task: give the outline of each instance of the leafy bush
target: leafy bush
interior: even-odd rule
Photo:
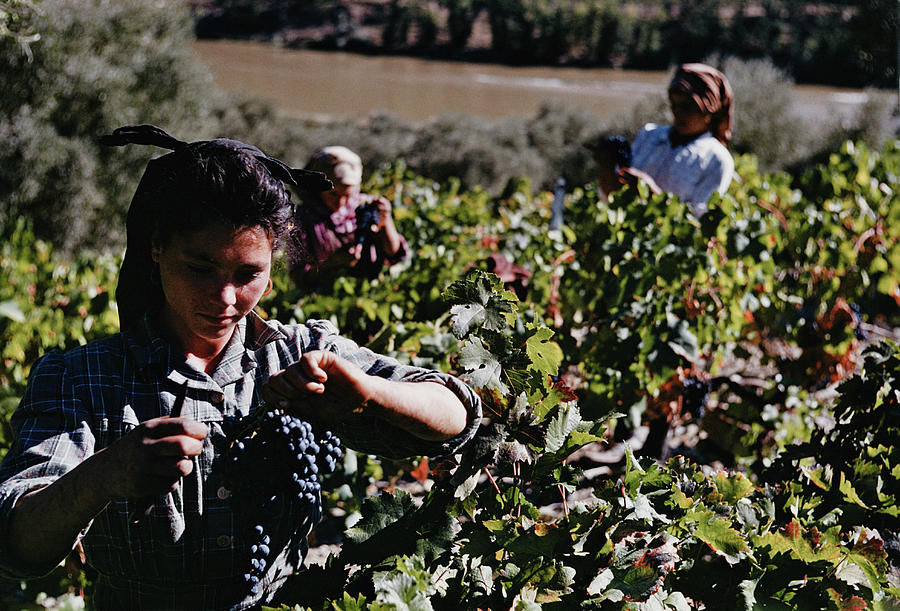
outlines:
[[[284,269],[275,271],[274,290],[261,305],[266,315],[285,321],[329,317],[347,336],[398,359],[457,373],[478,390],[488,419],[471,445],[452,462],[399,464],[354,455],[327,486],[334,515],[355,516],[340,556],[296,578],[284,599],[314,608],[374,608],[393,599],[440,609],[460,601],[483,608],[567,608],[588,603],[613,608],[686,608],[687,600],[713,608],[772,605],[796,609],[896,604],[896,455],[889,442],[896,436],[897,350],[886,345],[870,352],[863,375],[840,387],[833,404],[815,393],[854,372],[866,329],[900,327],[900,256],[896,196],[889,187],[900,168],[900,144],[891,141],[881,153],[850,143],[800,177],[760,173],[753,158],[738,157],[739,179],[698,223],[679,200],[630,188],[603,202],[590,185],[569,195],[562,228],[548,232],[552,194],[513,184],[501,196],[415,176],[401,162],[373,173],[365,187],[392,199],[399,229],[413,242],[413,257],[374,280],[339,278],[313,292],[292,285]],[[10,285],[0,301],[5,345],[22,351],[5,354],[0,383],[11,410],[33,359],[51,347],[64,347],[115,331],[115,310],[107,298],[118,258],[89,255],[66,261],[19,223],[5,228],[2,264]],[[638,459],[630,449],[612,477],[590,478],[581,470],[596,466],[575,450],[609,442],[611,426],[627,412],[644,421],[662,418],[699,428],[706,443],[666,462]],[[499,253],[533,272],[521,302],[484,270],[486,257]],[[706,413],[687,412],[683,381],[688,375],[710,381]],[[425,484],[415,496],[398,491],[365,500],[373,485],[394,486],[417,477]]]
[[[123,245],[125,211],[138,174],[146,159],[146,150],[100,150],[95,138],[123,124],[157,123],[182,138],[205,137],[215,131],[212,112],[218,96],[207,71],[194,60],[189,46],[192,22],[183,3],[171,0],[109,2],[94,1],[44,0],[33,24],[42,34],[41,40],[31,46],[32,57],[23,55],[12,40],[0,40],[0,79],[5,84],[0,93],[0,198],[3,202],[0,218],[4,223],[20,217],[32,218],[37,235],[71,251],[86,247],[112,251]]]

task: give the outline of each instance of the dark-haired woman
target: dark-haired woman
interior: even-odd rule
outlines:
[[[733,109],[733,94],[727,78],[719,71],[705,64],[687,63],[678,68],[668,87],[669,104],[673,117],[672,126],[647,124],[637,135],[631,147],[631,165],[618,170],[618,177],[609,181],[609,167],[601,167],[601,187],[611,191],[624,184],[635,185],[639,179],[647,183],[653,193],[668,192],[676,195],[689,204],[695,216],[701,216],[707,210],[707,202],[713,193],[724,193],[732,181],[734,170],[734,161],[726,146],[731,138],[731,125]]]
[[[117,291],[123,332],[65,353],[50,352],[34,364],[25,396],[12,419],[16,439],[0,468],[0,570],[9,577],[24,578],[46,574],[80,542],[90,565],[98,572],[92,602],[98,609],[250,609],[272,599],[288,577],[302,567],[311,524],[302,500],[289,494],[276,513],[262,511],[250,521],[264,531],[270,552],[265,565],[248,580],[251,541],[231,507],[221,452],[227,422],[247,416],[263,403],[280,406],[316,425],[324,423],[351,447],[386,456],[452,454],[473,435],[480,421],[480,402],[470,388],[447,374],[403,365],[355,345],[324,320],[294,326],[264,321],[252,311],[268,287],[273,255],[282,239],[291,208],[284,182],[324,189],[330,186],[321,175],[294,170],[249,145],[226,139],[184,143],[151,126],[118,129],[104,140],[109,144],[154,144],[174,151],[150,162],[129,209],[128,245]],[[139,517],[146,498],[154,499],[145,518]]]

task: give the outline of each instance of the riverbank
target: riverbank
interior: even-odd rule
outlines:
[[[798,2],[734,3],[729,0],[712,0],[703,3],[643,1],[599,3],[582,0],[551,0],[541,3],[512,0],[480,4],[467,0],[408,0],[402,3],[391,0],[322,0],[306,3],[263,1],[188,0],[196,19],[196,35],[202,39],[244,39],[276,42],[291,48],[336,50],[385,56],[392,55],[528,66],[565,66],[665,70],[678,63],[716,57],[769,60],[801,83],[853,87],[894,87],[897,82],[897,14],[886,11],[875,1],[849,5],[845,2]]]
[[[420,123],[447,113],[459,113],[494,120],[512,117],[532,117],[548,100],[584,109],[602,122],[628,110],[641,100],[658,100],[661,104],[669,74],[665,71],[632,70],[601,68],[525,67],[433,60],[400,56],[371,56],[345,52],[287,48],[277,44],[251,41],[199,40],[192,46],[197,57],[211,70],[216,84],[226,91],[251,93],[272,101],[285,116],[303,119],[364,119],[384,110],[403,120]],[[809,85],[793,85],[796,107],[792,111],[802,116],[853,116],[870,97],[865,90]]]

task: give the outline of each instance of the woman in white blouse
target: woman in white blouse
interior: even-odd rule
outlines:
[[[637,135],[631,147],[632,157],[630,166],[616,170],[604,165],[600,156],[594,155],[601,169],[601,188],[608,193],[624,185],[634,185],[640,180],[645,181],[654,193],[667,192],[673,193],[689,204],[694,214],[700,217],[706,210],[706,204],[713,192],[724,193],[732,181],[734,169],[734,161],[727,148],[731,135],[733,96],[730,84],[721,72],[705,64],[691,63],[679,66],[667,89],[673,118],[672,126],[649,123]]]

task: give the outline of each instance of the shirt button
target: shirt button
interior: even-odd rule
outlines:
[[[223,402],[224,400],[224,394],[218,392],[214,392],[211,396],[211,401],[214,403],[218,404]]]
[[[217,543],[219,547],[228,547],[232,542],[232,538],[227,535],[221,535],[217,537]]]
[[[224,500],[228,499],[231,495],[231,494],[230,490],[224,487],[220,487],[217,492],[217,496],[219,499]]]

